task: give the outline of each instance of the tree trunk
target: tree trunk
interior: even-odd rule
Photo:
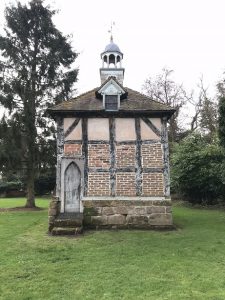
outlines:
[[[27,199],[25,207],[32,208],[36,207],[35,202],[34,185],[34,170],[30,169],[29,169],[27,173],[28,178],[27,179]]]
[[[38,49],[37,50],[38,41],[36,38],[35,40],[33,58],[31,68],[31,89],[29,92],[27,99],[29,99],[27,109],[28,109],[27,120],[26,122],[27,126],[27,134],[28,132],[27,141],[28,156],[27,167],[27,201],[25,206],[31,208],[36,207],[35,202],[34,182],[35,178],[36,168],[36,148],[35,141],[37,134],[35,123],[36,101],[36,82],[35,84],[36,76],[36,57]]]
[[[29,113],[26,121],[26,125],[27,137],[26,136],[27,144],[27,172],[26,176],[27,176],[26,180],[27,186],[27,201],[25,206],[30,208],[35,207],[35,200],[34,183],[36,171],[36,146],[35,141],[37,133],[36,130],[35,123],[35,119],[34,114],[35,116],[34,102],[31,96],[30,98],[30,102],[28,108]]]

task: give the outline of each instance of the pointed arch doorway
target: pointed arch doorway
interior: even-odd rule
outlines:
[[[62,158],[61,175],[61,212],[64,213],[79,213],[82,211],[81,204],[82,193],[83,171],[83,161],[81,160],[65,158],[63,160]]]
[[[80,212],[80,195],[81,177],[81,173],[77,165],[73,162],[72,163],[71,162],[67,168],[66,167],[64,178],[64,198],[65,212]]]

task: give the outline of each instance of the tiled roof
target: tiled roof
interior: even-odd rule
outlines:
[[[119,112],[150,112],[148,113],[155,112],[159,112],[157,113],[163,112],[164,114],[171,115],[174,113],[174,109],[162,103],[153,100],[149,97],[140,93],[129,88],[123,87],[127,93],[127,97],[121,101],[120,105]],[[96,113],[105,111],[102,104],[102,100],[96,97],[96,93],[99,89],[99,87],[78,96],[68,101],[65,101],[59,104],[48,109],[48,110],[52,115],[64,112],[91,112],[95,111]]]

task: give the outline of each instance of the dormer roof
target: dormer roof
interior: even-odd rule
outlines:
[[[125,88],[117,81],[115,77],[111,76],[99,87],[99,88],[96,92],[96,97],[100,99],[101,99],[103,94],[113,95],[118,94],[122,95],[121,96],[121,99],[123,99],[127,97],[127,92]]]

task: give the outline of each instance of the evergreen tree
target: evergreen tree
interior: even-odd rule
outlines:
[[[68,36],[64,36],[55,26],[51,18],[57,13],[48,6],[44,6],[43,0],[32,0],[27,5],[23,5],[19,2],[15,5],[10,6],[6,8],[5,13],[6,23],[4,35],[0,35],[0,103],[7,109],[8,124],[3,122],[1,128],[6,128],[11,132],[17,125],[17,135],[11,135],[7,142],[8,146],[11,145],[10,154],[17,153],[19,164],[24,166],[26,175],[27,198],[26,207],[35,207],[34,186],[34,182],[39,163],[38,159],[49,144],[49,140],[53,143],[52,133],[55,131],[53,125],[44,115],[46,108],[61,101],[68,99],[73,91],[74,82],[76,82],[78,70],[73,67],[77,54],[72,48],[70,41]],[[14,165],[5,146],[1,155],[3,161],[3,155],[8,155],[8,160]],[[6,168],[10,166],[10,163],[4,163]],[[15,136],[20,142],[14,142]]]

